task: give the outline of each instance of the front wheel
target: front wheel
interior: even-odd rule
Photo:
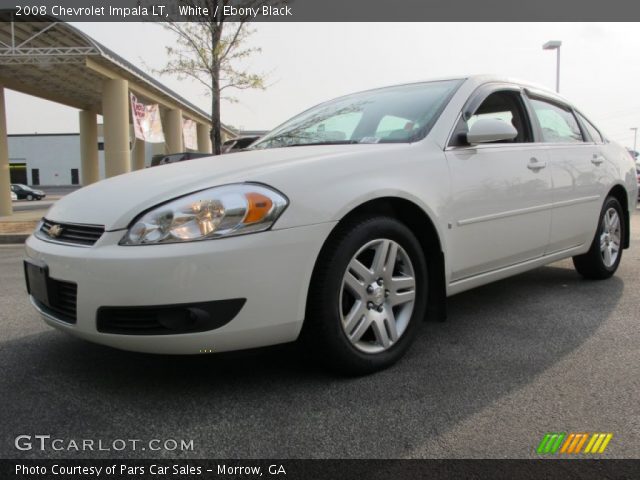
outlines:
[[[311,284],[303,338],[312,348],[316,356],[335,369],[348,374],[365,374],[385,368],[396,362],[407,350],[415,337],[419,322],[425,315],[427,292],[427,268],[424,254],[416,237],[406,225],[390,217],[367,217],[342,228],[330,239],[320,255]]]
[[[573,257],[573,263],[579,274],[588,279],[605,279],[611,277],[616,271],[620,263],[622,255],[622,241],[624,234],[623,210],[618,200],[613,197],[607,197],[601,212],[597,231],[589,251],[585,254]]]

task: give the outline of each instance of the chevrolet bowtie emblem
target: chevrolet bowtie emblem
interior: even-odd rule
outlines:
[[[59,237],[62,233],[63,231],[63,227],[59,225],[52,225],[47,232],[50,237],[55,238]]]

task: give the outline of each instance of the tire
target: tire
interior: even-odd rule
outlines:
[[[351,375],[363,375],[389,367],[403,356],[416,336],[419,323],[425,317],[427,300],[427,267],[424,253],[416,237],[406,225],[391,217],[370,216],[360,218],[334,232],[323,249],[318,259],[309,290],[306,318],[302,334],[302,343],[314,357],[340,373]],[[388,255],[384,263],[375,261]],[[388,252],[395,252],[395,260]]]
[[[607,197],[599,217],[598,226],[595,236],[588,252],[582,255],[573,257],[574,266],[578,273],[585,278],[597,280],[610,278],[616,272],[622,257],[622,243],[625,233],[624,213],[618,200],[613,197]]]
[[[30,194],[29,193],[26,197],[26,199],[29,201],[31,201],[35,198]]]

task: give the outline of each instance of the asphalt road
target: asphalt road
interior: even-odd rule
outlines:
[[[611,432],[615,435],[603,457],[638,457],[640,452],[640,211],[633,217],[633,248],[624,252],[621,268],[614,278],[599,283],[581,280],[568,260],[450,298],[449,320],[445,323],[424,323],[420,337],[406,357],[392,369],[363,378],[340,378],[298,360],[290,348],[275,348],[249,353],[191,357],[156,356],[123,352],[79,341],[46,327],[28,305],[22,279],[21,248],[0,246],[0,458],[99,457],[310,458],[536,457],[534,450],[546,432]],[[46,434],[65,439],[142,439],[194,439],[194,452],[62,452],[16,451],[13,440],[19,434]]]
[[[15,212],[47,209],[56,201],[67,194],[72,192],[78,189],[78,186],[56,186],[40,187],[36,186],[32,188],[43,189],[47,196],[43,200],[37,201],[19,200],[13,201],[13,208]]]

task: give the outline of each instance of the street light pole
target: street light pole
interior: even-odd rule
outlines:
[[[636,154],[637,150],[636,151],[637,145],[637,137],[638,127],[633,127],[629,129],[633,131],[634,131],[634,145],[633,147],[634,155]]]
[[[543,50],[557,50],[557,56],[556,79],[556,92],[560,93],[559,92],[560,82],[560,48],[563,42],[555,40],[557,41],[550,41],[546,42],[543,46]]]
[[[559,45],[557,51],[557,58],[556,79],[556,92],[558,92],[559,94],[560,88],[560,54],[561,50]]]

